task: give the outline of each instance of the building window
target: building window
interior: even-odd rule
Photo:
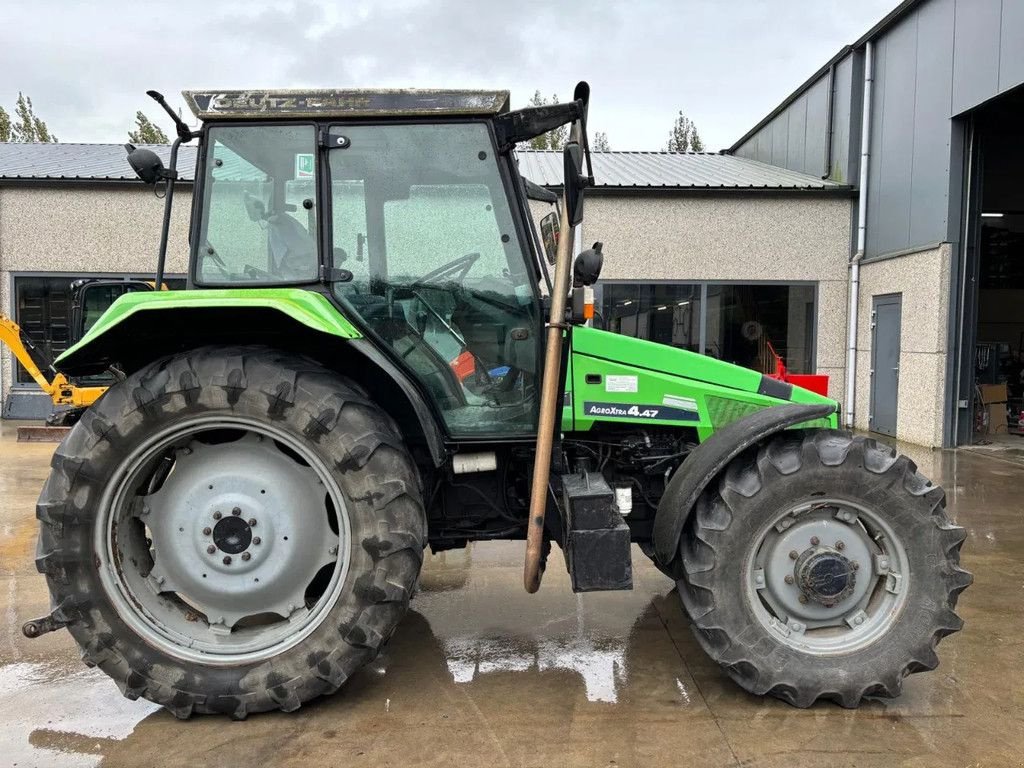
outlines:
[[[812,373],[814,325],[814,287],[809,285],[731,284],[709,284],[707,295],[707,324],[705,354],[763,372],[774,372],[776,355],[782,357],[789,372],[801,374]]]
[[[53,360],[71,345],[72,283],[89,275],[31,276],[14,275],[13,280],[14,308],[14,319],[26,335],[47,359]],[[17,362],[15,381],[19,384],[30,384],[34,381],[25,369]],[[185,280],[181,278],[167,278],[166,283],[171,290],[185,288]],[[102,275],[92,275],[106,279],[116,279],[120,276]],[[147,279],[146,275],[134,279]]]
[[[700,286],[689,284],[654,284],[620,283],[605,285],[603,289],[603,317],[606,329],[626,335],[694,351],[700,351]]]
[[[775,354],[784,360],[787,370],[793,373],[813,373],[816,312],[815,284],[676,283],[606,282],[600,286],[600,314],[597,325],[611,331],[701,353],[763,372],[775,371]]]

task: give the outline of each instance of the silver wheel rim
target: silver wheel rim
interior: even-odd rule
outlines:
[[[152,436],[122,463],[107,486],[95,532],[101,582],[123,620],[149,644],[181,660],[221,666],[265,660],[293,647],[315,630],[341,595],[349,565],[350,522],[343,495],[324,463],[301,442],[279,428],[243,418],[203,417],[183,421]]]
[[[905,546],[881,514],[867,505],[843,499],[817,498],[774,516],[759,532],[745,566],[745,594],[758,622],[782,643],[803,652],[818,655],[834,655],[855,652],[877,641],[892,628],[904,606],[909,588],[910,570]]]

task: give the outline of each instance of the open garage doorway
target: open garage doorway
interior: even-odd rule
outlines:
[[[1024,449],[1024,423],[1020,416],[1024,400],[1024,143],[1020,138],[1020,127],[1024,122],[1024,89],[1017,89],[978,109],[973,116],[974,135],[973,198],[968,215],[968,275],[975,275],[973,303],[968,297],[964,327],[964,362],[973,380],[969,425],[960,424],[959,443]]]

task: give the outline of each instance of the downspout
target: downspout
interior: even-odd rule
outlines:
[[[866,244],[871,115],[873,76],[873,41],[867,41],[865,49],[864,78],[862,113],[861,146],[858,193],[858,217],[857,248],[850,262],[848,326],[847,330],[848,344],[847,348],[845,410],[844,423],[847,428],[854,428],[857,363],[857,343],[859,296],[859,277],[860,263],[865,254]]]

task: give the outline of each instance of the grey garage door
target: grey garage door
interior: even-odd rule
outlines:
[[[872,312],[872,353],[870,430],[891,436],[896,436],[900,351],[901,319],[901,293],[873,297]]]

